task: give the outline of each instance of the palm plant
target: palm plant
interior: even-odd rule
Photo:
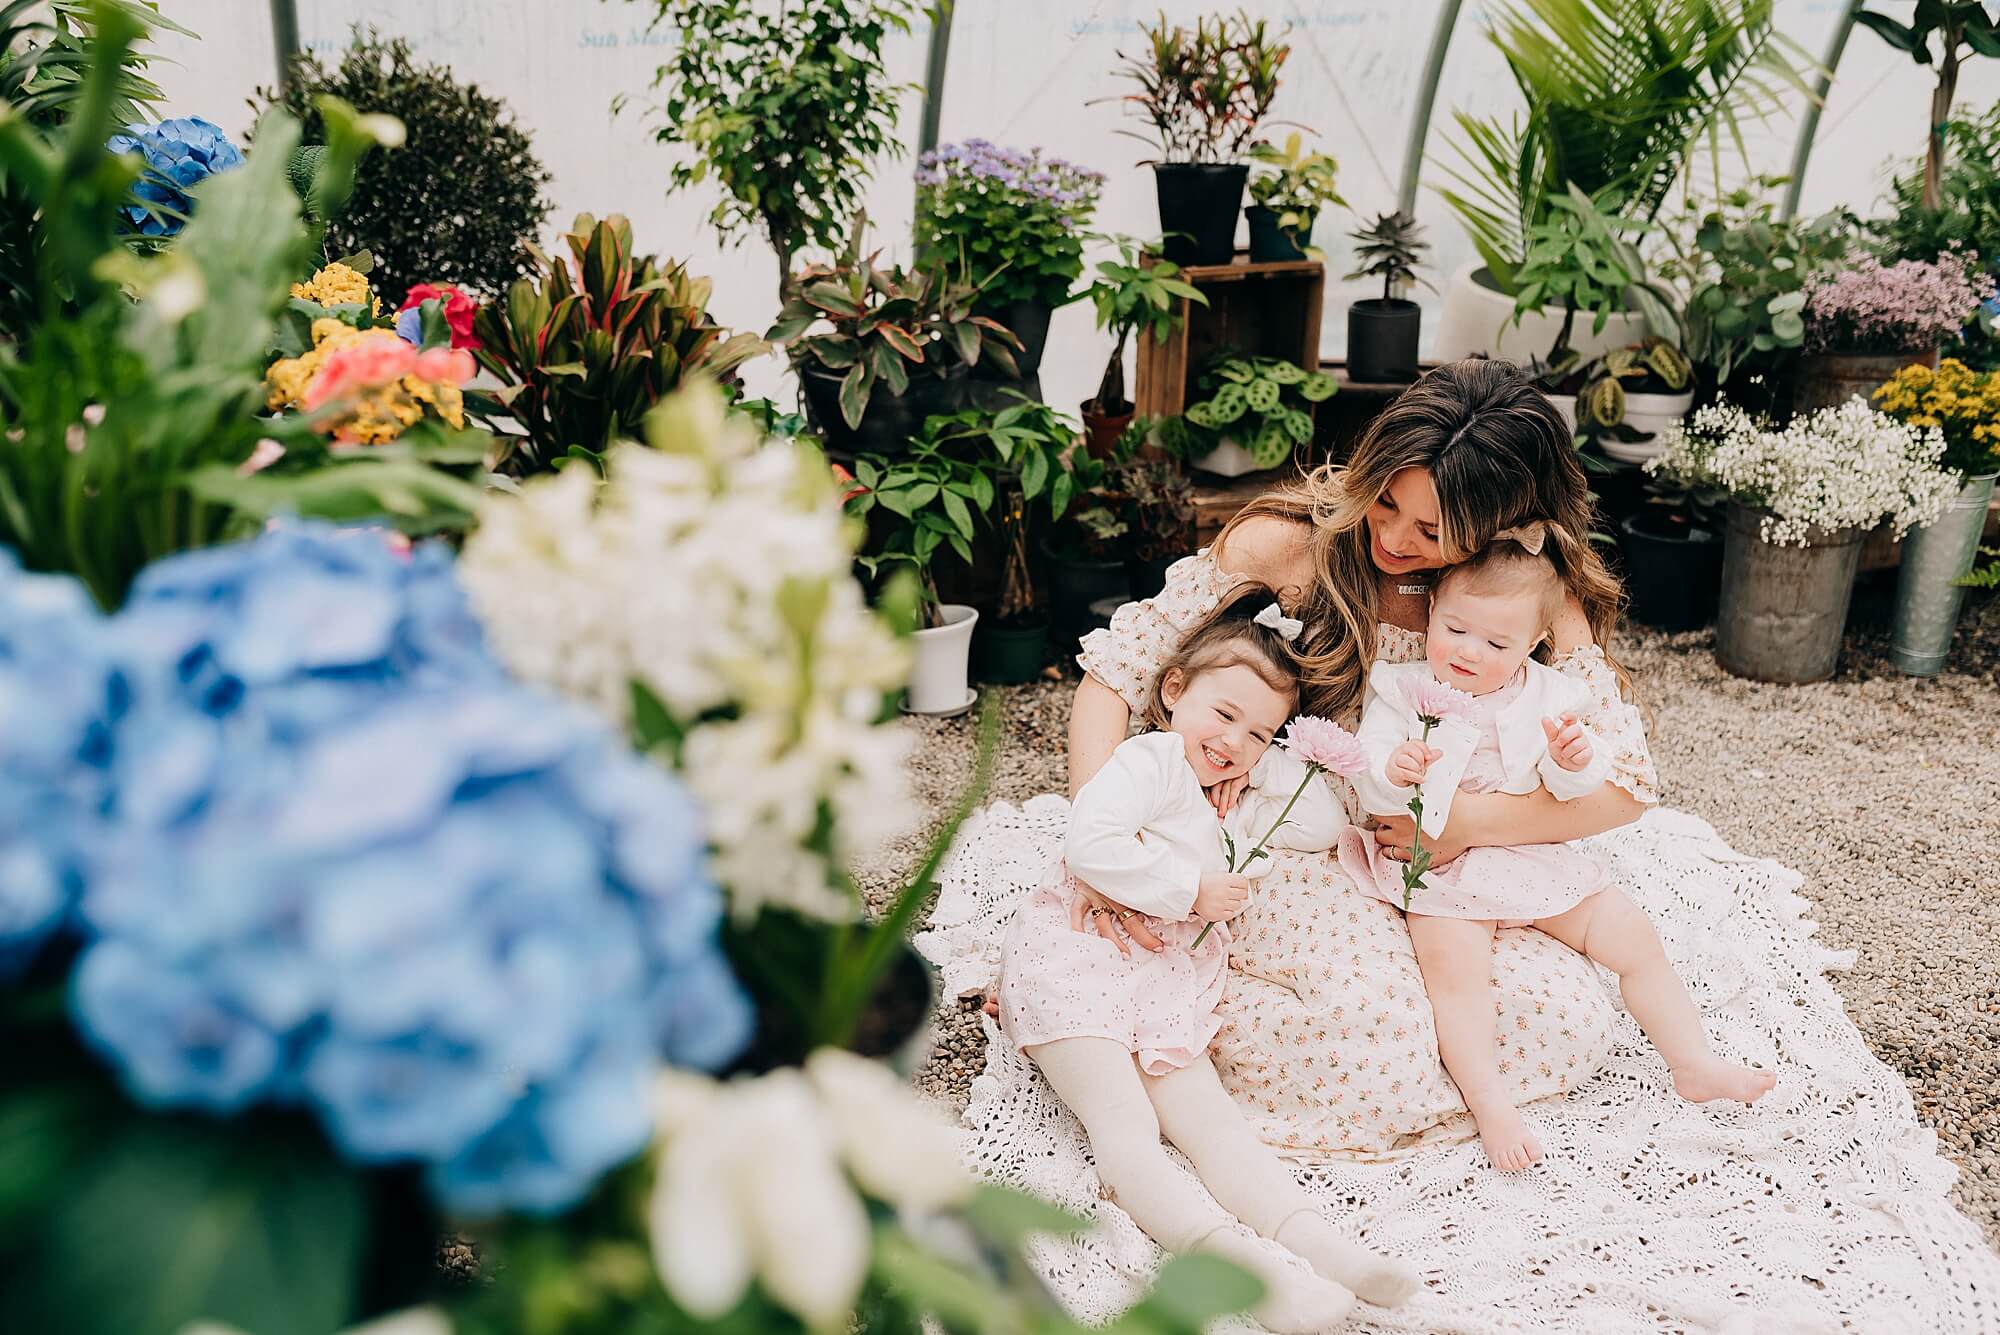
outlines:
[[[1806,58],[1772,25],[1772,0],[1520,0],[1494,7],[1489,38],[1503,54],[1526,101],[1526,110],[1505,121],[1459,114],[1461,166],[1447,170],[1458,185],[1441,193],[1465,223],[1480,257],[1502,289],[1511,293],[1536,235],[1575,190],[1623,220],[1629,233],[1651,224],[1673,186],[1704,146],[1711,162],[1719,162],[1725,138],[1743,154],[1742,123],[1776,109],[1787,90],[1811,96],[1793,64]]]

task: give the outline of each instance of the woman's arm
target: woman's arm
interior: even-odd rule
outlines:
[[[1543,789],[1523,795],[1459,792],[1454,797],[1450,818],[1441,837],[1425,840],[1435,862],[1447,862],[1473,847],[1566,842],[1599,834],[1639,819],[1647,806],[1618,786],[1608,782],[1589,795],[1565,802]],[[1407,862],[1414,825],[1410,816],[1377,816],[1376,840],[1389,856]]]
[[[1126,737],[1132,712],[1124,698],[1093,675],[1086,674],[1074,697],[1068,733],[1068,762],[1069,792],[1072,799],[1097,772]]]

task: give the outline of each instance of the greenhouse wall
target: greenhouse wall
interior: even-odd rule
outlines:
[[[713,311],[727,325],[758,330],[773,316],[772,259],[762,242],[723,243],[705,221],[715,197],[700,190],[667,196],[668,150],[653,142],[648,102],[653,75],[676,39],[668,26],[649,27],[655,4],[612,0],[296,0],[302,46],[335,58],[354,24],[372,25],[509,102],[553,176],[551,236],[578,211],[628,214],[642,249],[683,259],[716,279]],[[1218,7],[1176,0],[958,0],[939,122],[943,142],[975,137],[1023,147],[1038,145],[1109,175],[1098,224],[1105,230],[1149,234],[1158,228],[1145,144],[1120,132],[1136,128],[1120,109],[1119,52],[1138,50],[1140,24],[1160,12],[1185,20]],[[1337,314],[1362,286],[1341,284],[1354,222],[1394,206],[1426,54],[1443,5],[1432,0],[1322,0],[1304,4],[1248,4],[1251,13],[1292,25],[1292,49],[1276,111],[1339,159],[1349,212],[1322,217],[1317,237],[1332,277],[1322,355],[1339,357],[1345,329]],[[1931,73],[1864,31],[1854,32],[1827,98],[1800,204],[1806,214],[1842,205],[1867,214],[1881,196],[1887,168],[1921,152]],[[175,64],[159,70],[171,114],[205,116],[237,135],[251,124],[251,93],[276,75],[269,7],[258,0],[168,0],[166,14],[202,37],[162,42]],[[1520,103],[1503,62],[1486,39],[1483,6],[1462,5],[1436,96],[1417,207],[1434,247],[1433,282],[1471,262],[1470,246],[1436,191],[1455,155],[1454,111],[1503,114]],[[905,159],[879,164],[868,198],[875,243],[890,255],[906,254],[922,97],[914,89],[904,103]],[[1092,391],[1102,360],[1085,307],[1058,312],[1042,377],[1046,399],[1067,408]],[[1808,76],[1845,8],[1843,0],[1777,0],[1777,23]],[[1752,129],[1750,172],[1782,174],[1791,159],[1802,93],[1782,115]],[[2000,62],[1972,60],[1960,75],[1959,108],[1983,108],[2000,95]],[[891,71],[914,86],[923,82],[929,33],[921,26],[890,49]],[[752,369],[755,389],[779,389],[775,359]],[[1732,154],[1720,166],[1725,183],[1746,172]],[[632,103],[614,116],[611,102],[623,94]]]

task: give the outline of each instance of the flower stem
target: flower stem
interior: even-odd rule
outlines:
[[[1286,822],[1290,811],[1302,795],[1308,785],[1323,769],[1319,766],[1308,762],[1306,766],[1307,771],[1301,783],[1281,811],[1277,820],[1243,859],[1240,867],[1248,867],[1258,856],[1263,854],[1266,844]],[[1189,947],[1190,951],[1198,947],[1214,924],[1212,921],[1206,924]],[[1240,870],[1232,858],[1229,870],[1233,872]]]

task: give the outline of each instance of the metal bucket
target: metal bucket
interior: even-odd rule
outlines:
[[[1875,389],[1893,377],[1906,366],[1920,364],[1936,368],[1940,353],[1934,348],[1925,351],[1895,354],[1821,353],[1806,354],[1801,359],[1794,411],[1801,415],[1826,407],[1838,405],[1857,395],[1868,401]]]
[[[1920,676],[1937,675],[1947,659],[1965,589],[1955,583],[1972,569],[1996,477],[1990,474],[1969,480],[1956,499],[1932,525],[1911,531],[1904,537],[1890,652],[1892,661],[1903,673]]]
[[[1732,503],[1727,517],[1716,654],[1723,669],[1756,680],[1793,684],[1821,681],[1831,676],[1837,663],[1864,536],[1863,530],[1814,531],[1805,547],[1776,546],[1759,536],[1766,510]]]

